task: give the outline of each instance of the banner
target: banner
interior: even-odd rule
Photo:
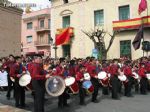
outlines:
[[[0,87],[4,87],[8,86],[7,73],[6,71],[2,72],[0,70]]]

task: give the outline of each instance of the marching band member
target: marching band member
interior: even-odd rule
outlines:
[[[15,62],[15,57],[13,55],[9,55],[9,59],[6,64],[6,70],[8,74],[7,79],[8,77],[8,87],[6,96],[9,101],[11,95],[10,95],[12,90],[14,89],[14,85],[13,81],[12,81],[10,76],[12,75],[10,71],[11,71],[12,68],[13,70],[13,66]],[[15,97],[15,92],[13,96]],[[12,87],[12,85],[13,85],[13,86]]]
[[[23,68],[21,57],[17,56],[16,58],[16,62],[13,66],[13,67],[10,72],[12,73],[10,74],[12,78],[13,77],[15,79],[14,86],[15,98],[15,102],[16,102],[15,106],[18,107],[24,108],[25,106],[25,88],[19,85],[19,79],[22,75],[22,74],[26,72],[26,70],[24,66]]]
[[[79,95],[80,101],[80,105],[85,105],[85,100],[84,102],[85,98],[85,93],[86,95],[85,90],[82,85],[84,78],[85,67],[81,65],[79,67],[79,70],[76,74],[76,79],[78,83],[79,87]]]
[[[108,95],[109,93],[109,83],[108,81],[108,86],[102,86],[102,92],[104,95]],[[107,63],[105,62],[103,62],[102,65],[102,71],[105,71],[108,75],[109,71],[109,67]],[[108,77],[108,76],[107,75],[107,77]]]
[[[59,62],[60,60],[60,64],[56,67],[56,71],[55,75],[61,76],[63,78],[67,77],[69,75],[66,70],[66,73],[65,70],[65,66],[66,68],[64,58],[60,58]],[[69,97],[69,95],[67,93],[67,87],[64,92],[63,91],[62,96],[61,94],[58,98],[58,108],[69,107],[69,103],[68,105],[67,100]]]
[[[71,60],[69,66],[69,73],[71,76],[75,76],[75,60]]]
[[[110,67],[110,71],[109,71],[111,75],[110,82],[111,80],[112,90],[112,98],[115,99],[119,99],[119,94],[118,96],[120,85],[118,77],[119,73],[119,68],[117,59],[115,59],[114,58],[113,63]]]
[[[140,81],[140,90],[141,94],[142,94],[146,95],[147,93],[147,88],[148,84],[147,86],[148,82],[146,81],[148,81],[146,77],[146,73],[145,64],[143,63],[141,63],[138,73],[141,78]]]
[[[132,73],[131,62],[130,61],[126,61],[125,64],[125,66],[123,70],[125,76],[126,76],[128,80],[129,81],[125,83],[127,84],[124,84],[125,88],[125,96],[130,97],[132,96],[131,92],[133,81]]]
[[[138,79],[134,79],[134,85],[136,94],[137,93],[139,92],[139,80]],[[132,70],[132,72],[134,72],[138,74],[138,66],[135,64],[134,63]]]
[[[98,93],[99,85],[100,85],[98,79],[98,77],[96,73],[96,62],[94,58],[91,58],[90,63],[87,67],[87,71],[90,75],[91,77],[91,81],[94,87],[94,91],[92,95],[92,102],[97,103],[98,103],[97,97]]]
[[[46,75],[43,68],[42,63],[42,58],[40,56],[36,56],[35,58],[34,56],[34,64],[33,62],[30,70],[30,74],[32,79],[32,83],[33,89],[35,93],[34,102],[34,112],[44,112],[44,103],[45,87],[45,80],[50,77],[50,74],[48,74]]]

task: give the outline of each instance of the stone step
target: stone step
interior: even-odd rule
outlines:
[[[11,106],[5,105],[0,104],[0,112],[30,112],[32,111],[28,111],[23,109],[16,108]]]

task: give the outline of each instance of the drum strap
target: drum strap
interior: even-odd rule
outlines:
[[[64,75],[65,77],[69,76],[69,74],[67,70],[64,71]]]
[[[23,70],[22,71],[23,65],[21,63],[19,66],[19,74],[22,74]]]

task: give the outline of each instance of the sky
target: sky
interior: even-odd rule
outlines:
[[[36,11],[34,10],[39,10],[45,8],[50,7],[50,1],[48,0],[7,0],[13,3],[18,4],[20,5],[21,3],[21,5],[27,3],[32,4],[36,4],[36,7],[31,7],[31,10]]]

